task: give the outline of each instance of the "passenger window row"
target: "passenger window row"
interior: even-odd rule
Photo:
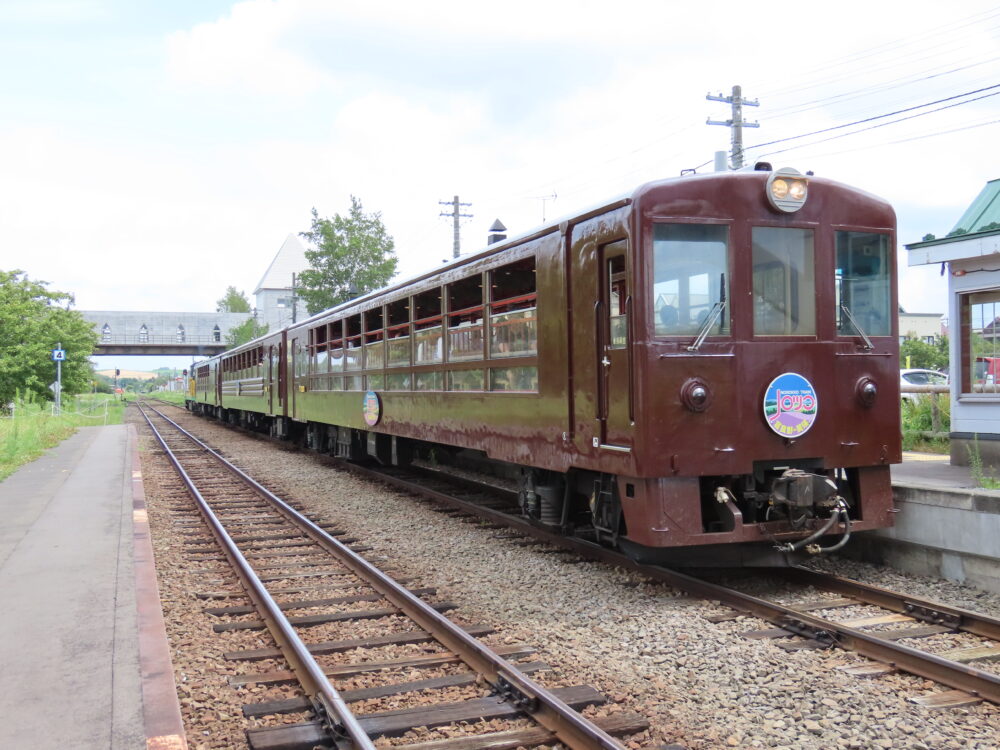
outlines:
[[[534,258],[527,258],[511,264],[415,294],[340,320],[323,323],[309,330],[310,390],[361,390],[361,377],[337,374],[367,371],[367,388],[391,390],[492,390],[537,391],[537,367],[501,367],[426,371],[417,373],[393,372],[395,368],[465,362],[537,355],[537,314]]]

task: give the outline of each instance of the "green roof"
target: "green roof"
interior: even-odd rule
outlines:
[[[949,235],[961,230],[962,234],[982,231],[990,224],[1000,223],[1000,179],[996,179],[987,183],[981,192],[965,212],[951,231]]]

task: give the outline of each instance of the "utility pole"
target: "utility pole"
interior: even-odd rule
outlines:
[[[438,215],[442,217],[447,217],[451,216],[453,219],[453,230],[454,234],[453,247],[453,257],[458,258],[460,254],[460,218],[473,218],[472,214],[461,213],[461,207],[471,207],[472,203],[460,203],[459,196],[455,195],[452,201],[439,201],[439,204],[445,206],[452,206],[452,212],[442,212]]]
[[[542,201],[542,222],[544,223],[546,220],[546,203],[551,200],[552,201],[556,200],[558,196],[554,191],[551,195],[541,196],[534,196],[533,198]]]
[[[760,106],[757,100],[752,101],[743,99],[741,87],[737,85],[732,88],[732,96],[724,97],[721,93],[716,96],[711,94],[706,95],[707,100],[728,103],[732,106],[732,119],[725,121],[717,121],[707,118],[707,124],[714,125],[720,125],[730,127],[732,132],[731,169],[740,169],[743,165],[743,144],[742,131],[743,127],[752,128],[760,127],[758,122],[751,123],[743,121],[742,106]]]

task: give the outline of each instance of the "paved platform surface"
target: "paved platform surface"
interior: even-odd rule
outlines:
[[[133,562],[132,491],[126,426],[86,427],[34,462],[28,464],[0,484],[0,665],[0,748],[145,748]]]
[[[903,453],[903,463],[891,466],[891,476],[894,484],[899,483],[935,487],[944,490],[969,490],[978,489],[969,466],[952,466],[948,455],[907,452]],[[982,489],[978,491],[991,492]]]

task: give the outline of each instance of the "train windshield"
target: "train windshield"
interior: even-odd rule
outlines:
[[[887,235],[867,232],[837,231],[836,236],[836,279],[838,335],[858,336],[858,326],[866,334],[872,336],[890,336],[890,316],[891,304],[890,293],[889,244]]]
[[[816,334],[814,251],[814,236],[812,230],[792,228],[754,227],[752,231],[753,292],[754,302],[754,334],[760,336],[803,336]]]
[[[655,224],[653,234],[653,308],[656,336],[692,336],[698,334],[715,305],[726,300],[729,248],[727,227],[719,225],[679,224]],[[707,334],[728,334],[730,315],[727,305]]]

